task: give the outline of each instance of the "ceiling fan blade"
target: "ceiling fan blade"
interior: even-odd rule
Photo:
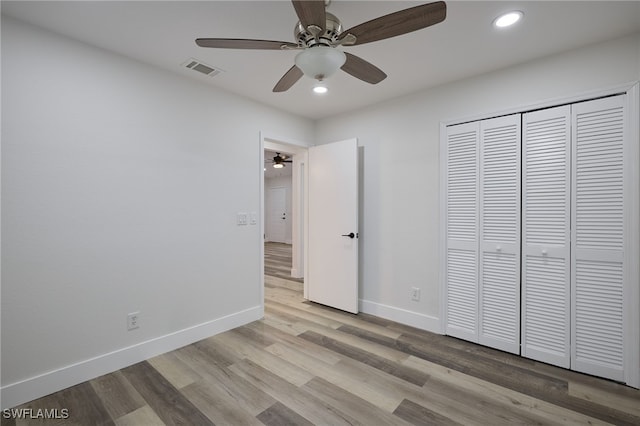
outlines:
[[[326,25],[326,21],[325,0],[292,0],[293,5],[300,22],[305,29],[312,25],[319,27],[322,31],[320,33],[324,32]]]
[[[278,82],[273,89],[273,92],[283,92],[287,90],[292,86],[303,76],[303,72],[294,64],[284,75]]]
[[[446,4],[442,1],[437,2],[431,3],[414,7],[393,13],[374,19],[344,31],[339,38],[339,41],[349,34],[351,34],[357,38],[353,45],[357,45],[389,38],[419,30],[443,21],[446,17]]]
[[[196,44],[201,47],[216,48],[241,49],[280,50],[290,48],[298,48],[297,44],[289,42],[265,40],[245,39],[213,38],[196,38]]]
[[[384,80],[387,76],[384,72],[372,64],[359,57],[344,51],[347,58],[345,63],[341,68],[342,70],[355,77],[371,84],[376,84]]]

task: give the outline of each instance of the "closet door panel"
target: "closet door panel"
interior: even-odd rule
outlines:
[[[520,164],[521,142],[521,115],[517,114],[480,122],[480,258],[479,291],[479,343],[516,354],[520,354]]]
[[[522,209],[523,245],[522,268],[522,356],[568,368],[570,367],[570,173],[571,134],[570,129],[570,105],[523,114]]]
[[[572,216],[573,220],[572,241],[573,268],[572,273],[572,369],[617,380],[624,380],[623,285],[624,280],[623,265],[625,241],[624,177],[625,133],[624,95],[572,105],[573,176]]]
[[[445,278],[446,292],[445,320],[447,334],[464,339],[477,342],[478,288],[478,154],[479,126],[476,122],[447,128],[446,152],[446,260]]]

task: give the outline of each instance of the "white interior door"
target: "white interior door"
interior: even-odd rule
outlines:
[[[288,221],[286,209],[287,192],[285,187],[277,187],[268,189],[268,204],[267,211],[268,219],[267,240],[273,242],[279,242],[284,243],[286,240],[286,229]]]
[[[446,186],[446,231],[445,276],[446,298],[445,308],[446,334],[474,342],[478,342],[478,214],[478,204],[479,180],[478,176],[479,146],[479,124],[475,122],[452,126],[447,128],[445,172]]]
[[[570,178],[571,139],[570,127],[570,105],[523,114],[523,178],[522,199],[523,205],[522,228],[522,355],[534,359],[566,368],[570,367]]]
[[[625,207],[625,178],[624,174],[626,129],[624,107],[624,95],[572,105],[573,180],[572,203],[572,347],[572,369],[616,380],[624,380],[624,325],[625,239],[629,238],[625,217],[630,212]]]
[[[308,152],[308,169],[309,173],[308,188],[308,235],[307,266],[305,280],[308,285],[308,296],[309,300],[353,313],[358,313],[358,168],[357,139],[349,140],[311,147]]]
[[[491,347],[518,354],[520,353],[520,224],[521,206],[520,189],[521,167],[520,163],[521,147],[521,118],[519,114],[480,121],[480,193],[479,301],[478,342]]]

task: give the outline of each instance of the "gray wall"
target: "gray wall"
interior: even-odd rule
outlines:
[[[640,35],[636,35],[537,60],[515,67],[448,84],[351,113],[321,120],[316,125],[316,143],[321,144],[357,136],[362,152],[361,225],[360,296],[367,311],[439,332],[441,315],[439,278],[440,246],[439,188],[440,122],[492,113],[632,82],[640,79]],[[421,287],[421,302],[415,302],[410,299],[410,287]]]
[[[312,141],[314,123],[187,79],[16,21],[2,18],[2,383],[6,404],[8,395],[50,391],[144,358],[236,324],[258,318],[261,312],[259,247],[262,242],[258,226],[236,226],[236,212],[260,211],[260,133],[285,134],[302,141]],[[126,331],[126,315],[140,310],[140,330]]]

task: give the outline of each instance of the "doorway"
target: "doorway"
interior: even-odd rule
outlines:
[[[292,285],[298,286],[306,294],[303,282],[305,268],[304,261],[305,233],[305,200],[307,148],[297,144],[267,137],[262,134],[260,144],[262,176],[261,183],[261,223],[263,239],[261,246],[262,270],[263,276],[261,292],[265,298],[265,286],[273,285],[272,277],[291,281]],[[273,168],[275,156],[285,160],[283,167]]]

